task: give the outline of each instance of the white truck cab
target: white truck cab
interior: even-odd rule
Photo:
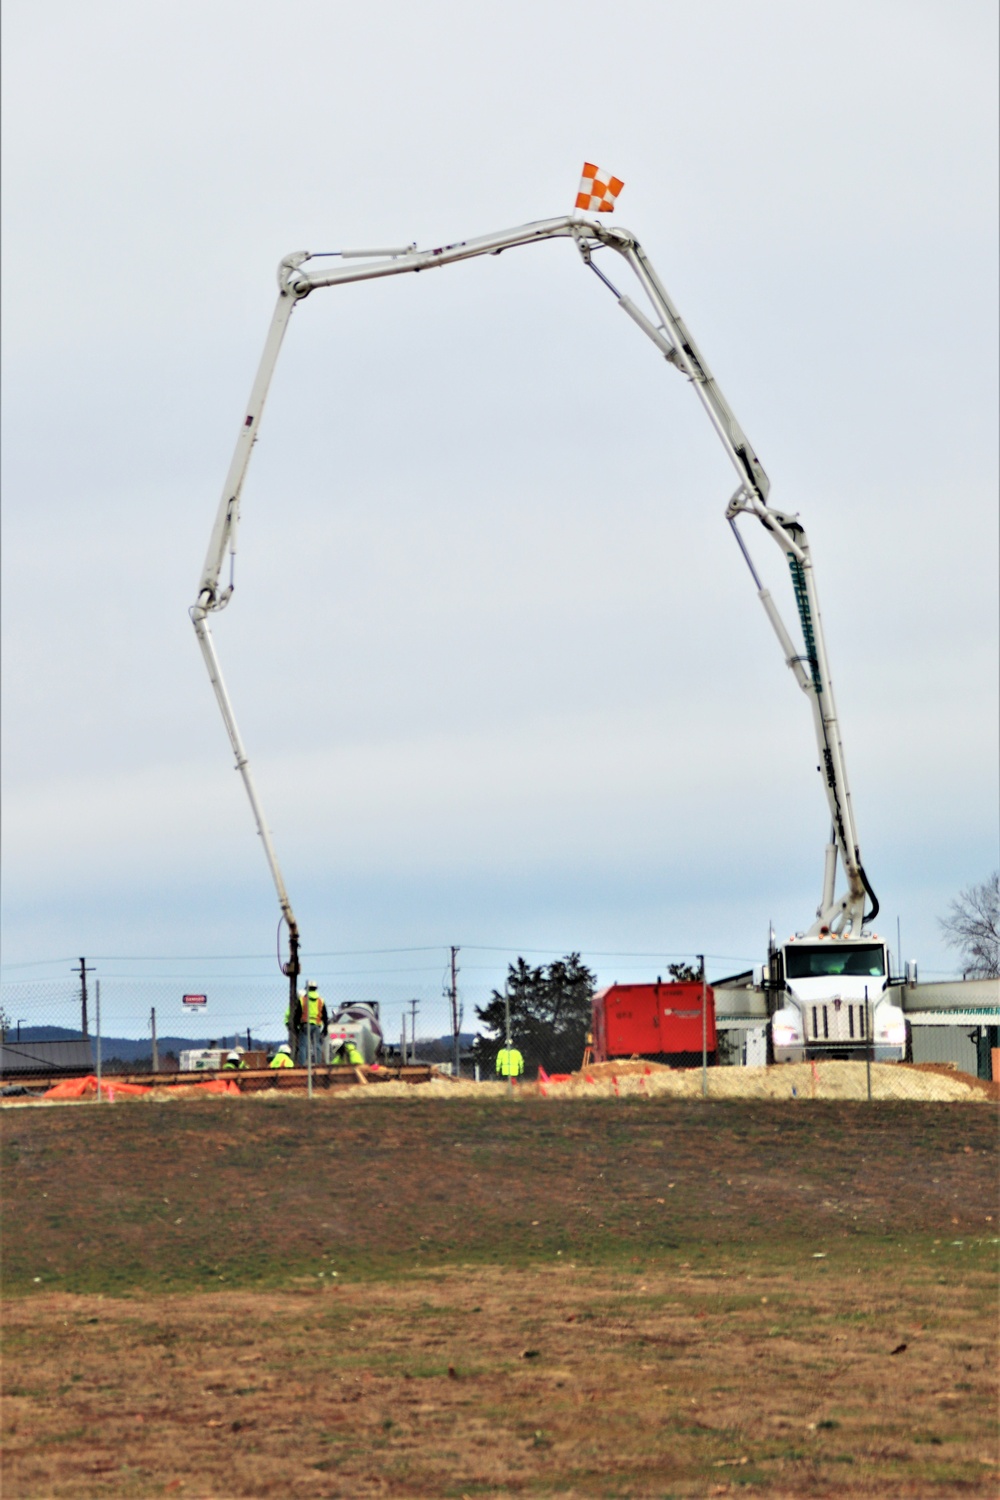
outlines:
[[[906,1053],[906,1027],[903,1012],[885,998],[889,977],[887,944],[876,935],[855,937],[832,934],[789,939],[772,957],[772,975],[778,994],[778,1008],[770,1018],[774,1062],[800,1061],[811,1058],[864,1058],[871,1046],[871,1057],[878,1061],[903,1061]]]

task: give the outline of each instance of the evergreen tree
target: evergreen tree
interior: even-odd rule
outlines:
[[[591,1004],[596,978],[575,952],[546,966],[532,967],[521,957],[509,966],[506,989],[509,1000],[512,1044],[523,1053],[526,1071],[542,1066],[549,1072],[568,1072],[579,1068],[591,1019]],[[487,1006],[475,1008],[478,1018],[490,1034],[477,1036],[472,1052],[485,1077],[494,1075],[496,1053],[505,1043],[505,992],[495,989]]]
[[[668,972],[672,982],[693,982],[700,981],[702,977],[701,970],[687,963],[673,963],[668,966]]]

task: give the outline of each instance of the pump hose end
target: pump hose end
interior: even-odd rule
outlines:
[[[287,961],[282,961],[280,954],[280,936],[282,924],[288,921],[284,911],[279,919],[277,931],[278,957],[279,970],[285,977],[294,978],[301,972],[299,961],[299,935],[297,926],[289,924],[289,957]]]

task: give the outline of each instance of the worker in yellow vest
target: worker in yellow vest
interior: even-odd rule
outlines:
[[[301,997],[296,995],[294,1002],[287,1005],[284,1015],[284,1024],[288,1041],[288,1049],[294,1067],[296,1057],[299,1051],[299,1045],[302,1026],[302,1008]]]
[[[235,1050],[231,1050],[228,1054],[225,1062],[223,1065],[223,1070],[245,1070],[247,1066],[243,1060],[239,1052]]]
[[[319,994],[316,982],[307,982],[305,993],[298,998],[301,1012],[301,1027],[299,1034],[300,1065],[305,1064],[310,1055],[314,1067],[321,1061],[322,1038],[328,1023],[328,1018],[325,1002]]]
[[[290,1068],[294,1067],[294,1063],[291,1052],[291,1046],[287,1043],[283,1043],[277,1050],[274,1056],[270,1061],[269,1066],[272,1069]]]
[[[332,1054],[331,1061],[332,1065],[364,1066],[364,1057],[351,1037],[345,1037]]]
[[[496,1073],[505,1079],[516,1079],[524,1073],[524,1061],[521,1052],[514,1046],[499,1048],[496,1058]]]

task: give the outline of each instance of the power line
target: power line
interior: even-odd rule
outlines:
[[[0,964],[0,968],[5,969],[21,969],[31,967],[38,967],[48,965],[59,965],[74,962],[73,956],[67,956],[65,957],[50,959],[43,959],[13,963]]]
[[[594,950],[583,947],[568,950],[589,958],[693,959],[701,957],[699,953],[664,950],[650,951],[610,950]],[[504,946],[463,944],[466,951],[509,953],[565,956],[567,950],[563,948],[540,949],[513,944]],[[709,953],[703,956],[715,962],[748,962],[747,955],[725,955]]]
[[[95,955],[96,961],[108,963],[115,962],[250,962],[273,961],[273,953],[256,953],[252,954],[211,954],[189,955],[180,954],[158,955]],[[448,945],[442,944],[355,950],[336,950],[313,952],[310,957],[321,958],[434,952],[447,951]],[[73,956],[0,964],[1,969],[17,969],[75,962]]]
[[[489,945],[462,944],[467,951],[551,955],[564,956],[567,951],[577,951],[590,957],[629,957],[658,959],[699,957],[697,953],[668,950],[645,951],[635,950],[594,950],[584,947],[540,948],[514,943]],[[138,963],[169,962],[252,962],[273,961],[273,955],[269,953],[239,954],[95,955],[95,961],[107,963],[129,962]],[[449,944],[442,944],[346,950],[319,950],[309,955],[315,959],[366,956],[381,956],[412,953],[448,952]],[[1,964],[1,969],[18,969],[75,962],[72,956]],[[713,961],[745,962],[745,955],[706,954]]]

